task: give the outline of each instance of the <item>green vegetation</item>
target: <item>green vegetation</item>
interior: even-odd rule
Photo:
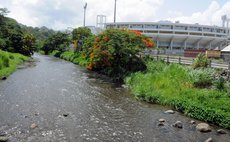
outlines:
[[[17,65],[20,64],[29,59],[29,58],[20,54],[16,53],[11,53],[0,50],[0,78],[4,76],[8,76],[9,75],[14,71],[15,71]]]
[[[77,48],[76,53],[68,51],[64,52],[58,48],[54,48],[52,54],[57,57],[58,55],[62,58],[84,66],[89,70],[95,71],[109,76],[117,80],[122,80],[127,74],[138,71],[147,69],[145,65],[139,54],[144,48],[149,47],[153,47],[154,45],[153,41],[149,38],[145,36],[141,35],[141,33],[137,31],[122,30],[114,29],[109,29],[100,34],[96,36],[88,33],[87,29],[80,28],[73,31],[73,40],[83,40],[84,44]],[[47,42],[51,42],[50,38]],[[52,46],[46,46],[49,47],[54,47]]]
[[[27,56],[31,56],[33,53],[35,49],[34,42],[35,44],[35,39],[33,35],[25,32],[17,22],[13,19],[4,16],[10,12],[5,8],[0,8],[0,49],[3,50],[11,52],[19,53],[23,54]]]
[[[71,49],[69,47],[72,39],[73,47],[73,51],[80,52],[82,51],[82,46],[86,39],[92,36],[93,36],[89,28],[85,27],[80,27],[75,29],[74,29],[71,36],[65,33],[60,32],[54,33],[50,35],[49,36],[43,43],[40,49],[47,55],[47,54],[51,54],[54,55],[54,53],[56,57],[60,57],[60,54]]]
[[[85,39],[86,39],[91,36],[92,36],[91,30],[89,28],[85,27],[81,27],[74,29],[72,32],[72,42],[73,40],[75,50],[80,51],[82,50],[82,47],[85,41]]]
[[[47,39],[45,41],[41,49],[45,52],[46,56],[47,55],[51,53],[55,50],[57,50],[61,52],[62,52],[66,51],[69,46],[70,42],[70,38],[69,38],[68,34],[62,33],[63,32],[58,32],[54,34]]]
[[[131,89],[135,96],[148,102],[171,106],[181,112],[185,113],[187,116],[208,122],[210,122],[229,129],[230,127],[230,86],[222,80],[222,83],[215,83],[214,79],[215,75],[215,71],[212,69],[197,69],[195,70],[190,67],[188,67],[176,64],[167,64],[163,62],[154,60],[146,60],[147,67],[147,71],[134,73],[126,78],[126,83]],[[218,88],[222,88],[221,92]]]
[[[202,53],[198,54],[198,55],[195,59],[192,65],[194,69],[199,68],[207,68],[209,64],[209,60],[208,59],[205,55],[204,53]]]
[[[35,51],[39,51],[40,49],[43,45],[45,40],[52,35],[56,33],[56,32],[45,27],[38,28],[38,27],[32,28],[34,27],[28,27],[19,23],[15,20],[5,16],[10,12],[5,8],[0,8],[0,49],[5,51],[17,53],[20,53],[27,56],[31,56],[34,52]]]

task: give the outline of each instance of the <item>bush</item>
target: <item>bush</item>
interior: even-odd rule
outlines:
[[[81,27],[77,28],[72,31],[72,41],[73,39],[74,46],[77,51],[81,51],[82,50],[82,46],[84,46],[84,40],[89,37],[92,36],[91,30],[87,27]]]
[[[206,54],[201,53],[199,54],[198,55],[195,59],[192,65],[194,69],[202,67],[200,68],[207,68],[209,64],[209,60],[208,59],[205,55]]]
[[[41,48],[41,50],[43,50],[46,55],[50,54],[51,53],[55,50],[57,50],[61,52],[67,51],[65,50],[69,47],[70,41],[68,34],[60,32],[55,33],[57,34],[52,35],[47,39],[46,40]]]
[[[219,78],[215,80],[214,83],[215,88],[219,90],[224,90],[225,88],[225,81],[223,77],[217,77]]]
[[[68,61],[72,61],[70,59],[74,56],[74,52],[68,51],[65,52],[60,55],[61,58],[67,60]]]
[[[192,80],[194,87],[203,88],[210,87],[213,83],[215,72],[215,70],[213,69],[194,69],[196,70],[191,70],[189,71],[190,79]]]
[[[7,54],[0,54],[0,69],[5,67],[9,67],[9,58]]]
[[[51,55],[56,57],[60,57],[62,53],[61,51],[55,50],[49,55]]]
[[[138,31],[131,31],[115,29],[108,29],[102,33],[97,36],[90,37],[89,39],[85,40],[85,45],[84,43],[82,55],[88,62],[87,69],[97,71],[115,78],[121,79],[129,73],[147,69],[143,61],[138,54],[142,50],[147,47],[152,47],[155,45],[151,39],[144,36]]]

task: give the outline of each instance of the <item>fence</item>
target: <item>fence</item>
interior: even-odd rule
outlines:
[[[191,65],[193,63],[194,59],[195,58],[181,57],[172,56],[162,55],[149,55],[152,57],[158,60],[162,60],[168,63],[176,63],[180,64]],[[214,60],[210,60],[209,65],[209,67],[222,69],[226,69],[230,70],[230,62],[226,63],[228,62],[221,62]]]

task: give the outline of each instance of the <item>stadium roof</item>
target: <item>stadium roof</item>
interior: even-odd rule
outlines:
[[[223,50],[220,51],[225,52],[230,52],[230,45],[226,46]]]

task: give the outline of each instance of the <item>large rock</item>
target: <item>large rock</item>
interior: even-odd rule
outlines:
[[[69,115],[70,114],[67,113],[63,114],[64,117],[68,117]]]
[[[213,139],[211,138],[207,138],[209,139],[205,140],[205,142],[213,142]]]
[[[176,113],[172,110],[168,110],[166,111],[165,112],[165,113],[169,114],[173,114]]]
[[[2,80],[6,80],[8,78],[5,76],[0,79]]]
[[[8,137],[4,136],[0,136],[0,142],[7,142],[8,141]]]
[[[183,128],[183,125],[181,121],[177,121],[172,125],[175,127],[179,128]]]
[[[164,119],[160,118],[162,119],[157,120],[162,123],[165,122],[165,119]]]
[[[192,121],[191,119],[190,124],[196,124],[196,123],[193,119]]]
[[[164,124],[165,123],[162,122],[158,123],[158,126],[164,126]]]
[[[217,133],[220,134],[226,134],[228,133],[224,130],[222,129],[217,130]]]
[[[211,130],[210,126],[206,123],[199,123],[196,127],[197,130],[201,132],[210,132]]]
[[[164,123],[166,120],[162,118],[157,121],[159,121],[158,126],[164,126]]]

